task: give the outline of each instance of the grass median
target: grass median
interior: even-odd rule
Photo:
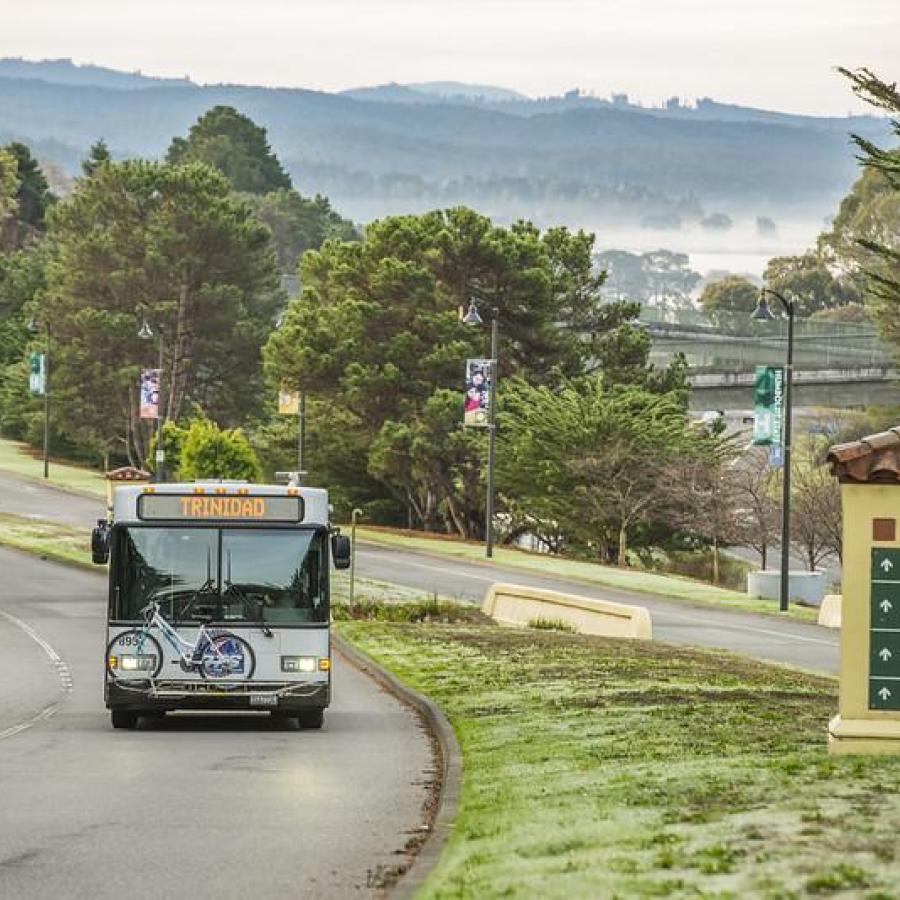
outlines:
[[[95,568],[90,559],[90,534],[84,530],[51,521],[33,519],[7,514],[0,514],[0,544],[31,553],[42,558],[66,564]]]
[[[900,758],[828,757],[825,725],[836,709],[836,682],[719,653],[534,630],[511,630],[483,625],[394,624],[349,620],[336,626],[348,639],[440,705],[457,731],[464,758],[464,783],[460,813],[452,837],[420,896],[428,898],[507,897],[649,897],[784,898],[830,896],[881,898],[898,897],[900,797],[891,787],[900,775]]]
[[[49,468],[49,479],[43,479],[43,461],[27,444],[0,438],[0,469],[4,470],[28,479],[50,484],[52,486],[93,497],[106,498],[106,484],[102,473],[96,470],[51,460]]]
[[[503,547],[494,547],[494,562],[503,566],[546,577],[577,582],[700,605],[707,605],[745,611],[778,615],[775,603],[687,578],[570,559]],[[422,552],[474,563],[485,563],[483,544],[435,536],[428,536],[381,528],[357,527],[359,540],[387,547]],[[790,612],[791,617],[804,621],[816,621],[817,610],[793,603]]]

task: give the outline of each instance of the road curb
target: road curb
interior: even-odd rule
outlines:
[[[416,855],[412,864],[389,893],[394,900],[404,900],[413,896],[422,885],[438,862],[442,851],[453,830],[459,807],[463,768],[461,751],[453,729],[443,712],[433,701],[406,685],[393,674],[336,632],[332,632],[332,646],[353,665],[417,711],[435,740],[440,753],[441,782],[439,788],[437,806],[430,832]]]

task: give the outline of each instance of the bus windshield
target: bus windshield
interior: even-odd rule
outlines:
[[[113,549],[113,592],[111,616],[114,620],[132,621],[140,618],[140,610],[152,600],[159,601],[161,614],[171,622],[197,622],[209,618],[218,621],[297,625],[328,622],[326,543],[323,531],[288,529],[168,527],[126,528],[119,530]]]

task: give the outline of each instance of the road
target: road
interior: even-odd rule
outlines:
[[[839,667],[839,638],[835,632],[814,625],[776,617],[694,606],[653,596],[582,583],[577,581],[529,574],[520,569],[478,562],[463,562],[444,557],[362,543],[357,556],[357,571],[362,576],[420,589],[429,595],[433,593],[480,602],[489,584],[500,580],[646,606],[652,615],[654,638],[668,642],[729,650],[766,660],[800,667],[812,671],[837,674]],[[103,503],[32,483],[26,483],[5,473],[0,473],[0,509],[23,515],[45,516],[87,528],[104,512]]]
[[[411,713],[353,668],[335,659],[334,701],[322,731],[277,730],[267,715],[197,716],[171,715],[159,723],[144,722],[137,731],[112,731],[102,700],[102,659],[104,643],[105,578],[0,548],[0,855],[0,897],[21,900],[59,898],[284,897],[347,897],[373,894],[379,872],[395,864],[410,834],[421,827],[427,777],[433,763],[428,741]],[[0,498],[0,511],[10,507]]]

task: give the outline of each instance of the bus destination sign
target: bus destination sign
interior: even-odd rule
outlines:
[[[138,517],[143,520],[162,520],[219,521],[300,522],[303,518],[302,498],[298,496],[234,496],[212,495],[142,494],[138,502]]]

